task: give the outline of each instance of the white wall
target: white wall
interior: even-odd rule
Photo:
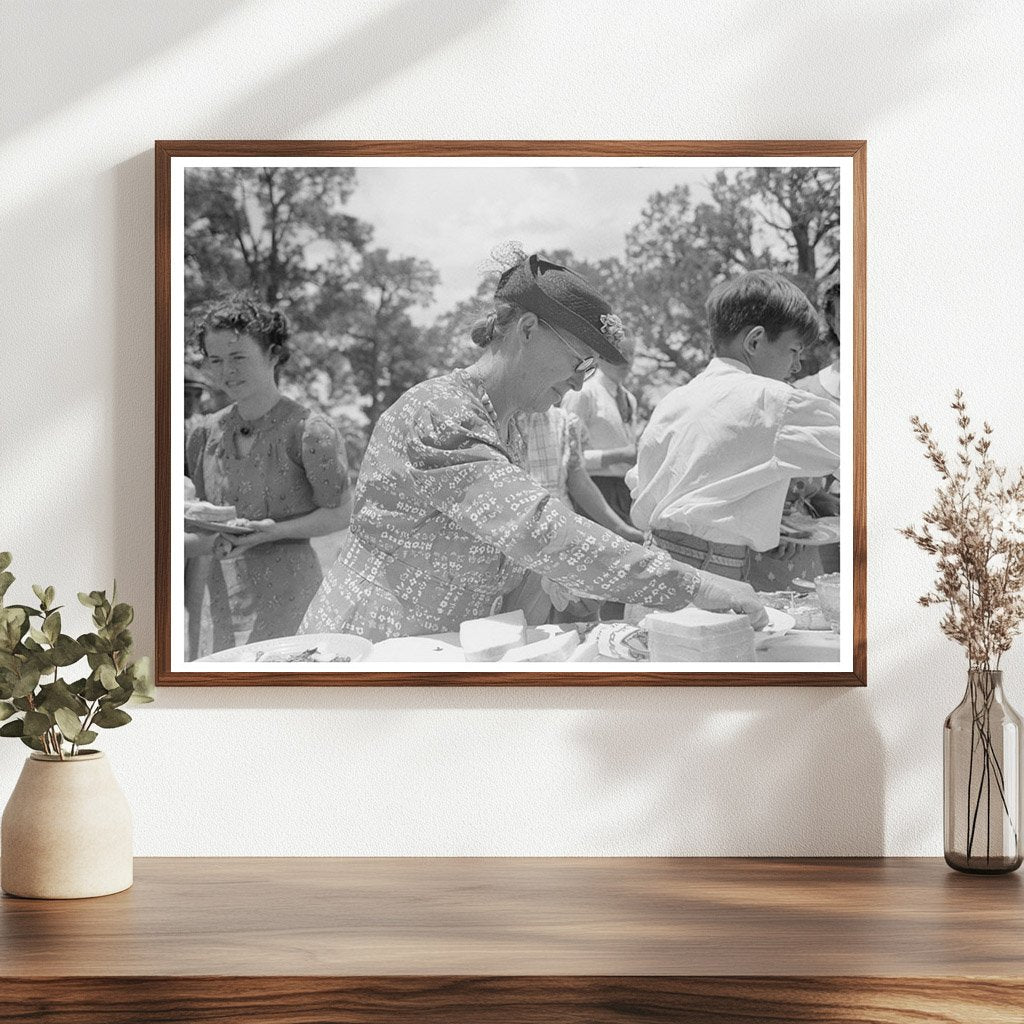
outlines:
[[[130,727],[103,737],[135,811],[138,854],[286,855],[940,854],[941,722],[962,693],[963,659],[913,599],[930,579],[929,564],[894,531],[928,503],[933,481],[907,427],[912,411],[947,426],[945,406],[956,384],[996,427],[997,455],[1016,464],[1024,455],[1019,379],[1024,298],[1024,205],[1021,198],[1024,13],[1013,2],[603,2],[458,0],[183,2],[5,0],[0,6],[4,69],[0,76],[0,547],[14,550],[17,585],[52,581],[66,598],[116,579],[140,612],[136,635],[143,651],[153,644],[153,421],[152,140],[159,138],[864,138],[869,140],[869,687],[865,689],[165,689]],[[0,744],[0,803],[5,802],[26,750],[12,740]],[[1008,661],[1010,697],[1024,710],[1024,640]]]

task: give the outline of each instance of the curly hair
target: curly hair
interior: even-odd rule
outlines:
[[[195,334],[196,341],[201,351],[206,354],[205,341],[208,332],[212,330],[230,330],[250,337],[274,362],[276,376],[281,367],[288,361],[290,354],[286,347],[290,332],[287,318],[282,312],[243,293],[238,293],[215,302],[208,307],[197,326]]]

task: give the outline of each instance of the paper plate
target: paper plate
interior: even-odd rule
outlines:
[[[782,535],[781,540],[790,541],[801,545],[816,546],[839,543],[840,539],[840,517],[823,517],[818,519],[795,520],[789,519],[785,520],[786,525],[798,530],[807,531],[809,535],[804,537]]]
[[[766,606],[769,622],[763,630],[755,632],[754,645],[757,650],[763,649],[790,632],[795,626],[795,619],[786,612]]]
[[[193,531],[228,534],[233,535],[247,535],[255,532],[253,528],[248,526],[232,525],[225,523],[208,522],[200,520],[192,519],[186,516],[184,520],[186,527],[190,527]]]
[[[207,663],[256,663],[263,666],[286,664],[339,664],[366,661],[372,652],[373,643],[365,638],[349,634],[310,634],[292,637],[276,638],[214,653],[198,660]]]

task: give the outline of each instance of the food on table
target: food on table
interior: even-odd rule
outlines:
[[[460,644],[467,662],[496,661],[509,651],[515,648],[524,646],[526,642],[526,619],[521,609],[517,611],[464,621],[460,627]]]
[[[568,660],[580,644],[579,634],[573,629],[566,632],[549,636],[542,639],[510,650],[504,653],[499,660],[506,662],[556,662]]]
[[[765,605],[783,612],[793,617],[795,629],[808,630],[825,630],[831,628],[823,613],[817,594],[804,594],[792,591],[780,591],[781,592],[758,593],[758,597]]]
[[[345,663],[353,661],[350,655],[330,655],[320,651],[316,646],[299,652],[278,656],[270,652],[260,651],[255,654],[253,661],[265,660],[282,663],[301,662],[332,663]]]
[[[237,527],[247,525],[248,520],[238,517],[236,507],[232,505],[217,505],[210,502],[199,500],[191,500],[184,503],[184,519],[207,524]]]
[[[201,522],[222,523],[226,522],[237,517],[236,507],[232,505],[217,505],[210,502],[199,500],[185,501],[184,510],[185,516]]]
[[[369,660],[376,662],[459,662],[465,660],[463,652],[453,644],[428,637],[395,637],[375,643]]]
[[[746,616],[711,612],[691,607],[674,612],[654,612],[647,615],[642,625],[647,629],[651,661],[730,662],[754,661],[754,631]]]

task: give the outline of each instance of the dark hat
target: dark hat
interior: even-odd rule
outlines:
[[[495,294],[495,298],[518,306],[533,313],[541,319],[566,330],[592,349],[606,362],[623,366],[627,361],[616,344],[616,338],[622,334],[621,322],[611,314],[611,309],[583,277],[568,268],[548,261],[534,253],[501,274]]]

